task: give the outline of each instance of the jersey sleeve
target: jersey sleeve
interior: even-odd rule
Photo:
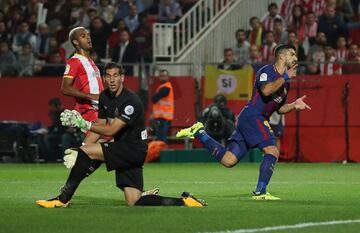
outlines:
[[[104,93],[101,93],[99,98],[99,102],[98,117],[100,119],[105,119],[107,118],[106,114],[106,110],[104,106]]]
[[[275,74],[271,66],[270,66],[260,70],[259,71],[257,75],[257,88],[260,88],[268,83],[273,82],[275,79]]]
[[[142,110],[140,104],[135,101],[130,99],[131,100],[127,101],[122,105],[118,108],[118,114],[115,116],[120,119],[126,123],[130,125],[131,125],[136,121],[137,117],[141,114]]]
[[[76,77],[78,73],[79,67],[78,62],[74,59],[69,59],[67,62],[64,73],[63,78],[70,78],[72,79]]]

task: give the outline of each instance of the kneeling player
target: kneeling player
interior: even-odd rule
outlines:
[[[50,200],[38,200],[36,203],[40,206],[48,208],[61,207],[66,207],[82,180],[93,172],[97,160],[105,162],[108,171],[115,170],[116,180],[117,186],[124,191],[126,204],[130,206],[136,205],[145,206],[178,206],[201,207],[207,205],[204,201],[197,199],[185,191],[180,198],[163,197],[156,195],[150,195],[142,196],[143,184],[143,165],[147,151],[147,136],[145,128],[145,117],[142,104],[137,95],[123,86],[124,75],[122,67],[115,63],[108,63],[105,68],[105,78],[108,88],[100,94],[99,105],[99,119],[97,123],[93,124],[84,120],[79,113],[75,111],[66,110],[62,113],[61,120],[64,125],[73,127],[77,127],[83,130],[88,130],[99,135],[113,136],[115,142],[97,143],[89,143],[79,148],[77,156],[69,176],[64,186],[61,191],[60,195]],[[109,125],[105,124],[108,120]]]

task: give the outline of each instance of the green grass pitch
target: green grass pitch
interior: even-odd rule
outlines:
[[[35,200],[54,197],[67,177],[69,171],[60,164],[0,164],[0,233],[21,232],[44,232],[48,233],[65,232],[89,233],[94,232],[187,232],[216,232],[229,230],[229,232],[262,232],[260,228],[314,222],[313,223],[343,220],[356,220],[350,224],[325,225],[268,231],[273,232],[307,233],[312,232],[360,232],[360,164],[278,164],[269,187],[271,193],[282,198],[282,201],[253,201],[250,197],[257,181],[258,164],[239,164],[230,170],[216,164],[182,164],[147,164],[144,169],[145,189],[157,187],[161,189],[160,194],[166,196],[178,196],[184,191],[191,191],[195,196],[206,200],[210,205],[205,208],[168,207],[125,207],[122,192],[115,187],[114,174],[106,172],[104,165],[81,184],[74,197],[70,208],[44,209],[35,205]],[[247,231],[243,229],[255,229],[252,231]]]

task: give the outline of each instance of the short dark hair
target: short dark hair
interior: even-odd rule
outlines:
[[[277,4],[273,2],[272,4],[271,2],[268,6],[268,10],[271,10],[269,9],[273,7],[278,8],[278,5]]]
[[[283,20],[279,18],[275,18],[274,20],[274,24],[277,23],[279,23],[283,24]]]
[[[249,21],[250,25],[253,21],[254,20],[256,19],[259,20],[259,18],[255,16],[254,16],[250,18]]]
[[[105,75],[107,70],[110,69],[117,68],[119,70],[119,74],[122,75],[123,75],[125,71],[121,65],[117,63],[113,62],[110,62],[106,64],[104,68],[104,75]]]
[[[236,32],[237,35],[237,33],[241,32],[245,33],[245,30],[240,28],[240,30],[239,28]]]
[[[233,52],[233,49],[231,48],[225,48],[224,50],[224,54],[227,52],[231,52],[229,51]]]
[[[160,69],[159,72],[160,73],[166,72],[166,75],[169,75],[169,71],[166,69]]]
[[[292,49],[295,51],[296,51],[295,47],[293,45],[287,44],[281,44],[277,46],[274,49],[274,54],[275,58],[279,58],[277,57],[282,53],[287,50]]]

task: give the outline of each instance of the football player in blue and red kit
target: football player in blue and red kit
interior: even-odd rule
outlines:
[[[268,120],[272,113],[276,111],[280,114],[285,114],[294,110],[300,110],[311,109],[303,100],[306,96],[297,99],[291,103],[286,103],[290,79],[296,77],[297,59],[295,48],[290,45],[279,45],[274,49],[275,60],[275,64],[264,65],[257,73],[253,91],[252,98],[242,110],[237,119],[236,128],[232,135],[227,141],[227,147],[223,146],[210,137],[205,131],[202,123],[198,122],[188,128],[180,130],[175,136],[180,137],[198,138],[217,160],[226,167],[233,167],[245,156],[249,149],[258,147],[264,153],[263,160],[260,166],[259,173],[258,183],[252,198],[255,200],[279,200],[280,198],[273,196],[265,190],[273,173],[274,168],[279,156],[279,151],[276,145],[276,141],[270,126]]]

